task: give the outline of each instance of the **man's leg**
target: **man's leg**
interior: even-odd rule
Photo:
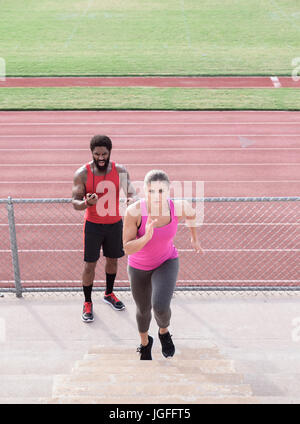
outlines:
[[[95,271],[97,262],[100,256],[100,250],[103,239],[103,236],[101,232],[101,225],[93,223],[86,221],[84,228],[84,268],[82,276],[82,281],[83,289],[85,300],[83,308],[82,319],[85,322],[90,322],[94,320],[93,315],[93,308],[91,296],[92,292],[93,284],[95,276]]]
[[[95,270],[97,262],[85,262],[84,267],[82,278],[83,290],[85,299],[83,308],[82,317],[82,321],[86,322],[90,322],[94,321],[93,310],[93,306],[91,297],[93,284],[95,275]]]
[[[95,271],[97,262],[85,262],[84,267],[82,278],[83,289],[85,297],[85,301],[88,302],[92,302],[91,297],[92,289],[95,276]]]
[[[106,257],[105,271],[106,273],[106,290],[105,294],[108,295],[112,293],[117,272],[118,264],[118,259],[116,258],[110,258]]]
[[[118,259],[125,255],[124,254],[122,239],[122,235],[123,223],[121,219],[119,222],[107,226],[107,231],[106,236],[103,242],[103,254],[106,258],[105,273],[106,271],[106,292],[103,300],[111,305],[114,309],[119,311],[125,309],[125,305],[114,295],[113,290],[115,280],[117,272],[118,263]]]
[[[106,277],[106,290],[105,295],[103,300],[107,303],[111,305],[114,309],[118,311],[123,310],[125,309],[125,305],[117,298],[113,292],[113,289],[117,271],[117,258],[112,258],[106,257],[106,263],[105,267]]]

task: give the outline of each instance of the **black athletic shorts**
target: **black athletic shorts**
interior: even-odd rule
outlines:
[[[123,222],[122,219],[116,223],[112,224],[101,224],[95,223],[88,221],[85,222],[84,231],[84,262],[95,262],[99,259],[100,255],[100,250],[102,246],[103,252],[103,256],[111,258],[119,258],[124,256],[123,244],[122,239]]]

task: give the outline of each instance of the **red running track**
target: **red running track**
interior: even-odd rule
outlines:
[[[97,133],[106,133],[111,136],[113,143],[112,160],[125,164],[133,181],[143,180],[146,171],[155,167],[165,169],[172,180],[204,181],[204,196],[209,197],[295,196],[300,194],[300,112],[155,112],[138,111],[106,112],[0,112],[0,198],[15,197],[37,198],[50,197],[70,198],[74,171],[81,165],[90,160],[89,143],[91,136]],[[178,244],[184,251],[180,252],[182,264],[180,280],[196,279],[221,281],[226,280],[283,280],[288,274],[275,272],[271,263],[276,263],[291,272],[288,280],[299,278],[293,271],[297,266],[294,252],[271,252],[258,254],[250,250],[254,248],[264,249],[277,247],[280,238],[283,247],[294,249],[295,241],[287,226],[276,227],[276,244],[273,238],[267,243],[266,234],[275,234],[270,226],[260,227],[255,231],[255,238],[251,238],[252,226],[222,227],[208,223],[201,230],[201,240],[207,241],[208,250],[203,259],[196,260],[194,253],[186,251],[190,246],[183,240]],[[20,255],[22,278],[26,280],[80,280],[82,263],[81,238],[81,215],[76,213],[72,222],[47,207],[48,214],[43,215],[45,223],[34,209],[26,213],[31,207],[16,205],[15,210],[19,213],[24,208],[23,220],[30,226],[17,226]],[[10,261],[7,224],[2,224],[0,230],[6,234],[2,248],[6,264]],[[11,281],[13,277],[5,267],[0,267],[0,281]],[[74,235],[76,230],[77,242],[64,245],[64,234]],[[119,280],[127,279],[125,261]],[[264,274],[257,272],[265,267],[274,271]],[[43,221],[48,227],[33,227],[35,219],[40,226]],[[49,262],[58,266],[41,266],[42,261]],[[99,266],[98,279],[103,279],[103,270]],[[239,207],[239,215],[235,219],[243,219],[244,215]],[[231,271],[226,264],[236,264]],[[250,251],[243,250],[246,241]],[[220,235],[224,244],[220,249]],[[65,274],[65,263],[70,274]],[[39,207],[39,213],[43,213],[44,207]],[[49,241],[52,251],[47,252]],[[62,227],[56,226],[60,218]],[[253,215],[256,222],[261,217]],[[262,262],[257,266],[259,257]]]
[[[147,170],[158,167],[165,169],[172,180],[204,181],[205,197],[292,196],[300,195],[300,112],[240,112],[236,111],[220,112],[189,112],[105,111],[94,112],[82,111],[54,112],[0,112],[0,198],[13,197],[70,197],[73,174],[78,167],[90,160],[89,141],[95,133],[104,133],[111,136],[113,143],[112,160],[126,165],[132,180],[142,181]]]
[[[0,79],[0,87],[146,87],[174,87],[197,88],[278,88],[283,87],[300,88],[300,78],[284,77],[247,77],[240,76],[238,77],[9,77],[2,81]]]

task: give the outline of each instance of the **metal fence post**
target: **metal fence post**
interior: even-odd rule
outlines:
[[[15,283],[16,291],[16,296],[20,298],[22,295],[22,288],[20,274],[17,243],[16,234],[15,222],[14,209],[12,198],[8,197],[7,209],[8,213],[9,232],[10,236],[10,242],[12,258],[13,267]]]

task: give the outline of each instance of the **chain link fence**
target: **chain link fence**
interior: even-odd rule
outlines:
[[[191,248],[189,230],[184,224],[179,224],[175,244],[179,251],[180,269],[176,290],[200,290],[204,291],[217,290],[300,290],[300,240],[299,236],[300,222],[300,197],[268,198],[206,198],[190,199],[199,216],[205,216],[197,229],[200,242],[203,249],[203,254],[198,254]],[[81,278],[83,267],[83,212],[75,211],[71,204],[71,199],[11,199],[0,199],[0,292],[15,292],[17,296],[21,296],[22,292],[81,291],[82,287]],[[130,290],[127,272],[127,257],[119,259],[117,279],[115,285],[116,290]],[[101,255],[96,271],[94,290],[103,291],[105,286],[104,259]],[[125,202],[120,211],[125,210]]]

